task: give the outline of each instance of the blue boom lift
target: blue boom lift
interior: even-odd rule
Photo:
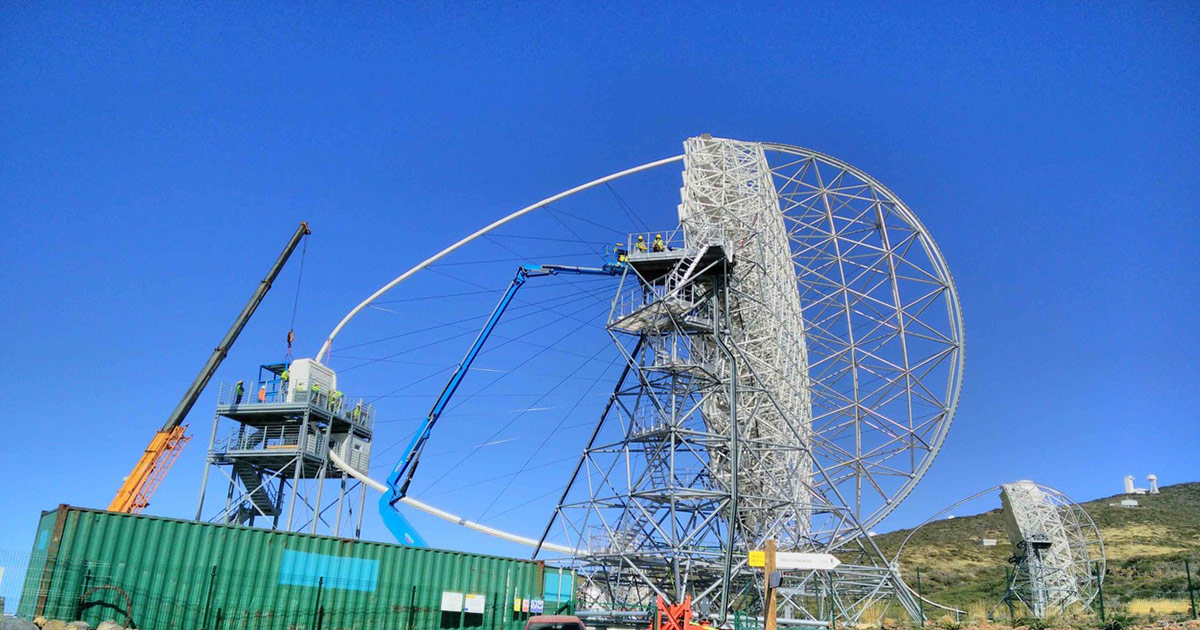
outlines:
[[[524,265],[518,269],[512,281],[462,360],[456,368],[402,457],[387,479],[388,492],[384,493],[380,499],[379,508],[383,522],[400,543],[424,547],[426,542],[399,511],[396,504],[405,497],[419,463],[421,454],[434,427],[517,292],[529,278],[564,274],[579,275],[620,276],[625,270],[624,260],[608,261],[600,268],[554,265]]]

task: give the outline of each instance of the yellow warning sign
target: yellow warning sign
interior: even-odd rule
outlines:
[[[748,555],[748,564],[752,567],[765,567],[765,551],[761,550],[751,550]]]

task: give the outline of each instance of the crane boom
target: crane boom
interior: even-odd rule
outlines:
[[[402,457],[386,480],[389,491],[383,493],[379,503],[381,517],[387,527],[400,543],[426,547],[425,541],[399,512],[395,504],[404,499],[419,463],[420,456],[433,428],[444,411],[519,289],[524,285],[528,278],[562,274],[617,276],[624,272],[624,264],[610,262],[599,268],[556,265],[524,265],[519,267],[512,281],[436,400]]]
[[[177,405],[150,443],[108,507],[110,511],[137,513],[144,509],[155,489],[190,438],[184,435],[186,427],[183,422],[198,398],[257,308],[303,237],[311,233],[307,222],[301,222],[285,247],[219,344],[214,350]]]

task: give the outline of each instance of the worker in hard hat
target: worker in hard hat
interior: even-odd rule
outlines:
[[[654,240],[652,244],[652,252],[662,252],[666,251],[666,246],[661,234],[656,234]]]
[[[234,391],[235,399],[234,405],[239,404],[243,401],[242,400],[245,392],[244,383],[242,380],[237,381]]]
[[[623,243],[616,243],[613,248],[613,252],[616,256],[618,262],[622,264],[626,263],[628,259],[628,251]]]
[[[313,403],[319,403],[320,388],[318,383],[314,382],[311,386],[311,394],[310,401]]]
[[[638,235],[634,247],[635,251],[641,253],[645,253],[647,250],[647,246],[643,235]]]
[[[340,411],[340,407],[343,394],[340,390],[333,390],[330,396],[329,405],[331,411],[338,412]]]
[[[261,403],[265,402],[266,394],[266,385],[264,382],[260,387],[258,394],[258,402]]]
[[[284,397],[286,397],[290,378],[290,370],[286,366],[280,374],[281,384],[281,392]]]

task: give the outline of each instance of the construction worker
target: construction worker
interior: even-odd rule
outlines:
[[[351,417],[354,422],[358,422],[360,420],[362,412],[362,401],[360,398],[356,403],[356,404],[351,413]]]
[[[282,396],[286,397],[290,378],[290,370],[286,366],[280,374],[281,383],[281,387],[280,389]]]
[[[244,383],[241,379],[236,384],[234,392],[235,396],[235,405],[241,403],[245,392]]]
[[[329,405],[331,411],[338,412],[340,411],[341,402],[343,394],[340,390],[333,390],[330,396]]]
[[[618,243],[614,245],[613,251],[616,256],[619,263],[623,264],[627,262],[628,258],[628,252],[623,243]]]
[[[266,394],[266,387],[265,383],[260,386],[260,390],[258,392],[258,402],[261,403],[265,402]]]
[[[634,246],[635,250],[640,253],[645,253],[647,250],[647,246],[644,239],[644,235],[638,235]]]
[[[314,382],[311,386],[311,394],[310,401],[313,403],[319,403],[320,388],[318,383]]]
[[[661,234],[656,234],[654,240],[652,244],[652,252],[662,252],[666,251],[666,246]]]

